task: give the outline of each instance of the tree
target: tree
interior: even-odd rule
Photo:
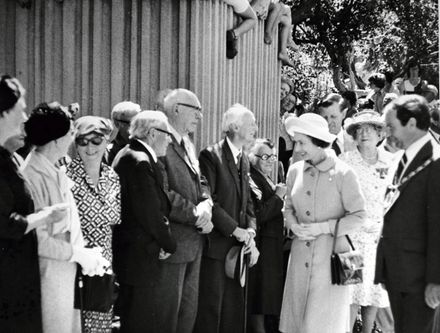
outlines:
[[[328,66],[332,73],[334,84],[337,90],[342,91],[347,89],[343,80],[348,77],[350,65],[350,55],[354,52],[363,52],[374,68],[386,67],[397,73],[402,73],[404,65],[410,56],[415,56],[424,64],[428,65],[438,74],[437,52],[438,48],[438,5],[436,1],[410,0],[285,0],[292,9],[293,37],[296,43],[302,45],[314,45],[322,47],[329,59]]]

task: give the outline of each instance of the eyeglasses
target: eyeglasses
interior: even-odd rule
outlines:
[[[275,154],[267,155],[269,154],[264,154],[262,155],[254,155],[257,157],[263,160],[264,161],[275,162],[277,159],[277,155]]]
[[[198,106],[193,105],[184,103],[175,103],[178,105],[185,106],[193,109],[199,111],[197,112],[202,112],[202,108]]]
[[[93,138],[87,139],[83,137],[78,137],[75,141],[75,143],[79,146],[85,147],[86,146],[90,143],[91,143],[96,146],[100,145],[104,140],[104,137],[100,136],[94,136]]]
[[[172,133],[169,132],[165,130],[158,128],[153,127],[154,129],[165,134],[169,137],[171,137]]]
[[[359,134],[364,132],[365,133],[372,133],[375,129],[375,127],[369,126],[360,126],[356,128],[356,133]]]

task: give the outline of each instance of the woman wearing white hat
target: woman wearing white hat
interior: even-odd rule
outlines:
[[[353,324],[358,310],[361,305],[363,333],[372,331],[378,308],[390,307],[387,292],[379,285],[374,285],[374,277],[377,245],[383,222],[383,198],[387,184],[386,173],[394,155],[377,146],[382,136],[385,125],[378,113],[371,110],[366,110],[355,115],[352,122],[347,126],[346,130],[354,139],[357,145],[357,149],[344,154],[340,158],[351,166],[359,176],[362,191],[366,199],[367,223],[351,237],[355,247],[360,251],[364,258],[363,283],[354,286],[352,296],[352,322]]]
[[[365,216],[364,201],[355,173],[350,167],[336,157],[335,153],[328,148],[336,137],[329,132],[326,120],[317,114],[309,113],[290,118],[286,121],[286,130],[295,142],[294,152],[304,159],[290,166],[287,177],[287,191],[284,207],[285,226],[294,233],[295,237],[292,243],[291,252],[285,286],[280,321],[280,331],[290,333],[313,333],[317,332],[340,333],[348,331],[350,297],[348,286],[331,285],[330,259],[336,223],[339,221],[337,252],[347,252],[350,248],[345,236],[359,229],[363,224]]]

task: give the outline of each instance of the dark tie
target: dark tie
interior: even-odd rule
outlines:
[[[335,139],[332,144],[332,148],[335,152],[338,157],[341,153],[341,150],[337,142],[337,139]]]
[[[393,184],[397,184],[401,176],[405,166],[407,162],[407,158],[406,154],[404,154],[399,162],[398,167],[395,174],[393,181]]]
[[[242,153],[240,152],[237,156],[237,168],[240,173],[241,165],[241,161]]]

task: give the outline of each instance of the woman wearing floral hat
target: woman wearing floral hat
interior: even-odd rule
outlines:
[[[336,252],[344,252],[351,249],[345,235],[353,233],[363,225],[365,216],[364,201],[356,175],[349,166],[337,158],[335,154],[329,147],[336,137],[329,132],[328,125],[324,118],[316,114],[307,113],[297,117],[287,118],[286,129],[295,142],[294,150],[303,160],[290,166],[287,177],[287,191],[284,206],[284,215],[286,227],[294,233],[288,270],[285,284],[280,321],[280,331],[288,333],[312,333],[319,332],[336,333],[348,331],[350,295],[348,286],[333,285],[331,281],[330,260],[336,224],[339,223],[338,237],[336,243]]]
[[[382,137],[385,124],[378,113],[371,110],[366,110],[355,115],[352,122],[345,130],[353,137],[358,149],[343,154],[340,158],[353,168],[359,177],[361,188],[366,200],[367,222],[362,228],[353,234],[351,238],[356,249],[360,251],[364,258],[363,283],[353,286],[351,304],[351,323],[353,324],[360,306],[361,308],[363,333],[369,333],[373,330],[374,322],[378,308],[384,308],[389,307],[388,295],[382,286],[374,284],[375,265],[377,244],[383,223],[383,198],[386,187],[386,177],[389,165],[392,159],[392,154],[377,146]]]

